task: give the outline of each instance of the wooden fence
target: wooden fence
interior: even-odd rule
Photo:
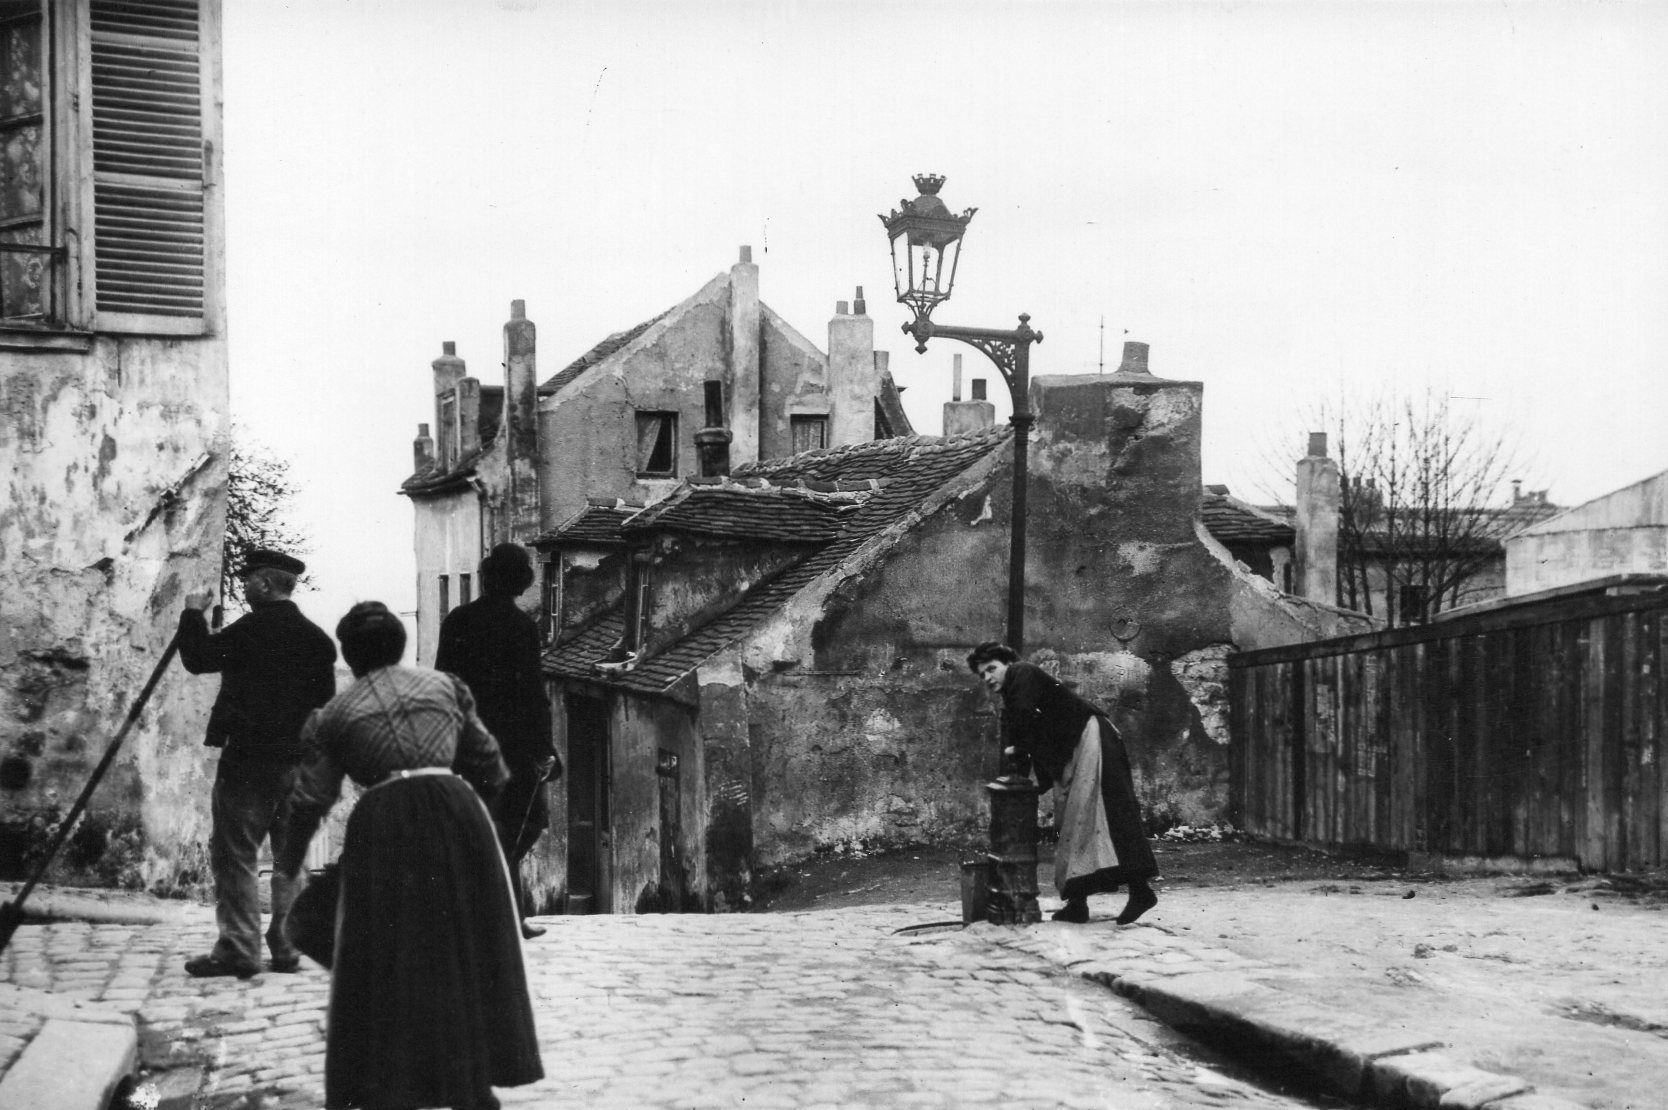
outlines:
[[[1240,654],[1230,658],[1233,821],[1251,833],[1330,847],[1358,846],[1463,855],[1573,858],[1590,870],[1624,870],[1668,865],[1668,682],[1668,592],[1572,596],[1507,606],[1422,626]]]

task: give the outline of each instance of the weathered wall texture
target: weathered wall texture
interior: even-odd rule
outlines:
[[[1039,379],[1032,398],[1040,419],[1032,448],[1027,593],[1027,655],[1106,709],[1129,742],[1148,819],[1159,826],[1222,820],[1227,802],[1226,655],[1232,650],[1364,629],[1358,617],[1281,596],[1267,583],[1238,569],[1198,522],[1201,387],[1196,383],[1122,375]],[[850,841],[893,843],[980,835],[986,812],[982,783],[995,771],[996,709],[962,661],[972,644],[1002,635],[1011,486],[1010,462],[1002,456],[972,473],[916,526],[884,539],[844,569],[844,581],[817,585],[701,674],[712,690],[721,669],[744,690],[749,717],[753,839],[757,863],[770,865]]]
[[[727,378],[729,281],[722,274],[603,364],[589,369],[561,392],[540,401],[540,435],[544,464],[540,469],[542,526],[553,529],[584,509],[587,496],[617,497],[649,504],[668,495],[681,479],[699,472],[691,441],[693,432],[706,424],[701,383],[713,377]],[[677,479],[644,479],[638,478],[636,413],[657,411],[676,412],[678,419]]]
[[[827,360],[823,353],[768,307],[761,312],[761,379],[759,422],[759,458],[780,458],[792,454],[790,418],[796,414],[827,414],[829,410]],[[731,460],[736,466],[742,461],[738,455]]]
[[[1505,593],[1516,596],[1618,574],[1668,574],[1668,471],[1544,520],[1506,541]]]
[[[692,536],[663,535],[656,538],[649,573],[651,583],[644,614],[644,642],[641,650],[646,654],[661,650],[734,605],[748,589],[771,577],[793,562],[802,551],[794,545],[779,544],[742,547],[731,543],[711,542]]]
[[[72,804],[173,635],[184,593],[216,586],[225,509],[227,385],[224,341],[98,337],[88,353],[7,353],[0,361],[0,461],[7,511],[0,515],[0,865],[10,868]],[[189,676],[176,664],[165,675],[93,803],[68,860],[102,881],[169,886],[205,879],[208,779],[214,760],[200,742],[217,682]]]

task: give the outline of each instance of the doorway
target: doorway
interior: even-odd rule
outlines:
[[[571,694],[565,696],[568,748],[566,775],[568,797],[567,914],[607,913],[612,912],[609,796],[611,792],[607,701],[602,698]]]

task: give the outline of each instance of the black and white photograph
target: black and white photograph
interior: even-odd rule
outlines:
[[[0,0],[0,1110],[1225,1110],[1661,1110],[1668,1067],[1668,5],[1583,0]]]

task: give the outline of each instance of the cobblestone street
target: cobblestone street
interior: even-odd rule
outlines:
[[[863,908],[784,915],[581,917],[548,919],[549,933],[526,948],[548,1078],[536,1086],[501,1091],[506,1106],[717,1108],[908,1107],[1287,1107],[1313,1104],[1269,1094],[1219,1069],[1133,1004],[1026,951],[1005,949],[954,931],[898,935],[898,928],[947,919],[949,906]],[[207,950],[214,933],[206,911],[184,924],[141,927],[77,924],[25,926],[6,956],[7,982],[139,1014],[143,1076],[168,1107],[302,1108],[321,1104],[326,975],[314,966],[296,976],[265,974],[247,982],[189,980],[179,966],[186,956]],[[28,1030],[6,1029],[9,1044],[27,1038]]]

